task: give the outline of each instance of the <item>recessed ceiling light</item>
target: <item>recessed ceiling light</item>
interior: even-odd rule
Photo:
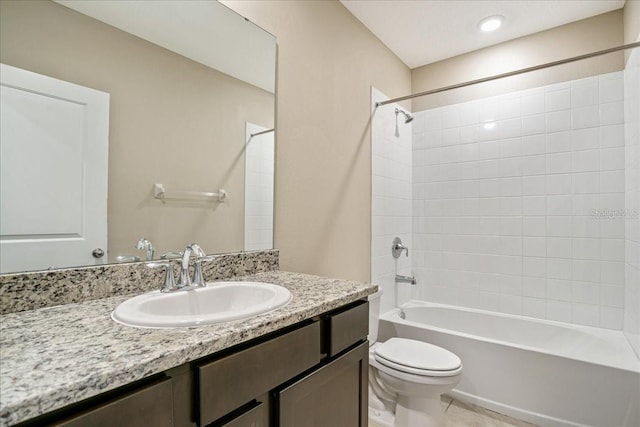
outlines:
[[[491,130],[495,128],[496,124],[495,122],[486,122],[488,123],[484,123],[483,128],[486,130]]]
[[[478,24],[479,29],[483,32],[492,32],[496,30],[501,26],[505,19],[505,17],[501,15],[493,15],[485,18],[481,20]]]

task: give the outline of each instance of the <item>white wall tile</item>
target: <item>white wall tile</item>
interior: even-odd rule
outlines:
[[[524,276],[522,284],[522,295],[526,297],[545,298],[546,296],[546,279],[541,277],[528,277]]]
[[[624,97],[624,81],[622,73],[612,73],[609,75],[599,77],[599,103],[607,103],[615,101],[623,101]]]
[[[572,176],[568,173],[560,174],[546,175],[546,190],[547,194],[570,194],[572,190]],[[560,170],[560,168],[556,166],[558,162],[554,159],[551,164],[547,161],[547,167],[553,170]]]
[[[572,259],[572,279],[578,281],[582,281],[599,282],[601,275],[601,263],[596,261],[588,260]]]
[[[572,153],[572,172],[585,172],[598,171],[600,168],[600,150],[586,150],[584,151],[577,151]]]
[[[568,88],[564,89],[545,93],[545,112],[552,112],[562,110],[567,110],[571,108],[571,89]]]
[[[524,216],[523,219],[523,236],[546,236],[546,216]]]
[[[601,155],[600,159],[601,163],[600,170],[607,170],[624,169],[625,163],[625,151],[624,147],[618,147],[616,148],[607,148],[601,150]]]
[[[550,133],[546,134],[546,152],[548,153],[567,152],[572,150],[572,132],[568,131],[560,132]]]
[[[546,197],[546,215],[572,215],[572,199],[571,195],[564,194],[566,195],[551,195]]]
[[[570,259],[552,258],[547,258],[546,263],[546,270],[547,278],[552,279],[558,279],[567,280],[567,281],[572,279],[572,262]],[[549,291],[549,288],[546,289]]]
[[[572,312],[572,322],[578,324],[589,326],[599,326],[600,320],[600,311],[598,305],[593,305],[577,303],[573,303],[571,308]]]
[[[546,318],[550,320],[565,322],[571,322],[571,303],[564,301],[560,301],[548,299],[546,305]]]
[[[550,278],[546,280],[546,292],[547,298],[554,300],[567,301],[571,301],[572,297],[572,283],[570,280],[566,280]]]
[[[600,192],[605,193],[624,192],[625,178],[625,173],[621,169],[616,171],[604,171],[600,173]]]
[[[588,173],[574,173],[572,177],[572,192],[575,194],[595,194],[600,193],[600,174],[596,172],[590,172]]]
[[[406,224],[388,220],[384,232],[412,229],[416,248],[413,266],[424,282],[416,293],[430,300],[560,321],[618,329],[640,316],[624,312],[625,273],[640,280],[640,274],[624,266],[627,247],[637,248],[638,269],[640,265],[640,218],[638,231],[626,233],[624,209],[631,199],[640,206],[640,172],[635,173],[636,185],[628,172],[630,165],[640,171],[640,146],[625,144],[624,103],[624,81],[620,72],[515,93],[511,96],[491,98],[415,113],[411,180],[413,220]],[[387,199],[385,213],[399,216],[398,206]],[[393,175],[395,165],[386,163],[385,170]],[[638,243],[626,243],[631,233],[637,238]],[[435,136],[428,132],[442,132]]]
[[[546,174],[553,174],[568,173],[572,171],[572,153],[567,153],[546,154]]]
[[[600,124],[603,126],[618,124],[622,124],[624,120],[624,105],[622,101],[613,102],[602,104],[600,104]]]
[[[597,305],[599,305],[600,301],[600,285],[593,283],[586,282],[580,281],[574,281],[572,284],[572,301],[578,303]]]
[[[599,142],[601,148],[612,147],[616,147],[625,146],[625,137],[624,126],[620,124],[615,125],[603,126],[599,127]]]
[[[625,294],[624,290],[624,286],[602,284],[600,287],[600,293],[599,300],[600,304],[604,306],[620,308],[624,308]]]
[[[595,81],[571,87],[571,107],[574,108],[587,107],[585,106],[597,105],[599,97],[598,92],[598,84],[597,80]]]
[[[623,328],[624,315],[624,311],[622,308],[604,307],[600,307],[600,327],[609,329],[618,330]]]
[[[571,121],[572,129],[580,129],[585,128],[596,127],[600,125],[599,116],[599,106],[593,106],[583,107],[571,110]]]
[[[601,258],[600,254],[601,248],[601,239],[579,238],[572,238],[572,257],[576,259],[593,260],[600,260]]]
[[[540,114],[545,112],[545,93],[536,93],[538,94],[523,95],[521,99],[521,111],[523,116],[535,115]]]
[[[601,281],[602,283],[619,285],[624,286],[625,282],[625,276],[624,263],[620,262],[615,262],[603,261],[599,263],[601,268],[602,275]]]
[[[600,194],[572,194],[572,215],[577,216],[589,216],[593,215],[593,210],[598,208],[600,205]],[[574,190],[576,178],[574,175]],[[598,175],[595,179],[599,180]]]
[[[546,256],[554,258],[572,258],[572,239],[565,237],[546,237]]]
[[[589,128],[578,129],[571,131],[572,149],[576,151],[578,150],[582,150],[599,148],[600,144],[599,137],[601,128],[597,127]]]
[[[546,157],[543,153],[542,155],[527,156],[522,158],[522,176],[537,175],[544,175],[546,172]]]
[[[600,238],[600,224],[598,220],[592,217],[584,217],[574,216],[572,219],[572,236],[579,238]]]
[[[545,277],[546,273],[546,258],[540,257],[528,257],[524,256],[523,259],[523,275],[533,277]]]
[[[442,128],[446,128],[457,127],[460,125],[459,118],[458,107],[455,105],[442,108]]]
[[[523,237],[523,256],[540,257],[546,257],[546,237]]]
[[[544,114],[539,114],[537,115],[527,116],[523,117],[522,122],[522,135],[524,136],[538,134],[543,134],[546,129],[546,123]]]
[[[522,176],[522,196],[531,195],[542,195],[546,194],[546,176],[543,174],[536,176]],[[541,157],[540,161],[542,169],[546,168],[545,164],[545,160],[544,156],[539,156]],[[527,164],[525,158],[523,167]]]
[[[606,261],[613,261],[624,262],[625,254],[625,248],[624,239],[608,239],[604,238],[600,240],[601,246],[601,260]]]
[[[570,110],[565,110],[563,111],[558,111],[547,113],[545,114],[546,120],[546,132],[549,133],[564,131],[572,129],[572,115]]]

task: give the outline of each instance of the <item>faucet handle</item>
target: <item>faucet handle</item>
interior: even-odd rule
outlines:
[[[136,249],[141,250],[145,250],[146,252],[146,260],[148,261],[152,261],[154,257],[155,251],[155,249],[149,240],[144,237],[143,237],[137,242],[136,247]]]
[[[215,257],[213,254],[208,256],[197,256],[194,265],[194,277],[192,281],[192,286],[205,286],[206,284],[202,271],[202,261],[212,261]]]
[[[401,238],[397,237],[396,236],[393,240],[392,245],[392,254],[395,259],[398,259],[403,251],[407,252],[406,253],[407,258],[408,256],[408,248],[402,244]]]
[[[186,247],[191,248],[191,249],[196,257],[204,257],[207,255],[206,254],[202,248],[197,244],[195,243],[193,243],[189,245]]]
[[[175,280],[173,269],[170,263],[162,262],[154,262],[146,264],[149,268],[158,268],[165,267],[165,281],[163,287],[159,290],[162,292],[169,292],[177,289],[176,285]]]

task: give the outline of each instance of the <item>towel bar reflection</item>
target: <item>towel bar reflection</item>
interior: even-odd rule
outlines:
[[[227,192],[223,189],[219,189],[218,192],[209,192],[187,191],[166,191],[163,184],[155,183],[153,189],[154,198],[162,200],[175,199],[183,200],[187,199],[191,200],[196,199],[200,199],[208,201],[212,201],[223,202],[227,197]]]

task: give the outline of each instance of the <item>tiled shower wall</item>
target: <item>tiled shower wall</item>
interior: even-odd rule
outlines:
[[[624,332],[640,358],[640,52],[635,48],[627,62],[624,74],[625,98],[625,188],[626,208],[625,212],[626,222],[625,233],[626,253],[624,327]]]
[[[372,254],[371,281],[382,288],[381,312],[388,311],[395,306],[396,291],[400,303],[410,299],[412,291],[416,288],[404,283],[395,285],[395,274],[412,275],[411,262],[413,257],[412,230],[411,170],[412,164],[411,157],[412,123],[407,124],[399,117],[397,121],[397,136],[395,108],[400,108],[397,103],[375,108],[375,102],[389,99],[384,95],[372,87]],[[409,256],[402,255],[397,261],[391,255],[392,239],[397,236],[401,238],[404,245],[409,248]]]
[[[245,174],[245,226],[244,251],[273,249],[274,172],[275,142],[274,133],[270,132],[252,137],[252,134],[267,130],[266,128],[247,122],[246,127]]]
[[[420,112],[413,125],[413,244],[415,248],[413,266],[421,288],[422,298],[431,301],[613,329],[623,329],[625,290],[625,219],[619,213],[625,209],[625,146],[623,118],[623,72],[618,72]]]

